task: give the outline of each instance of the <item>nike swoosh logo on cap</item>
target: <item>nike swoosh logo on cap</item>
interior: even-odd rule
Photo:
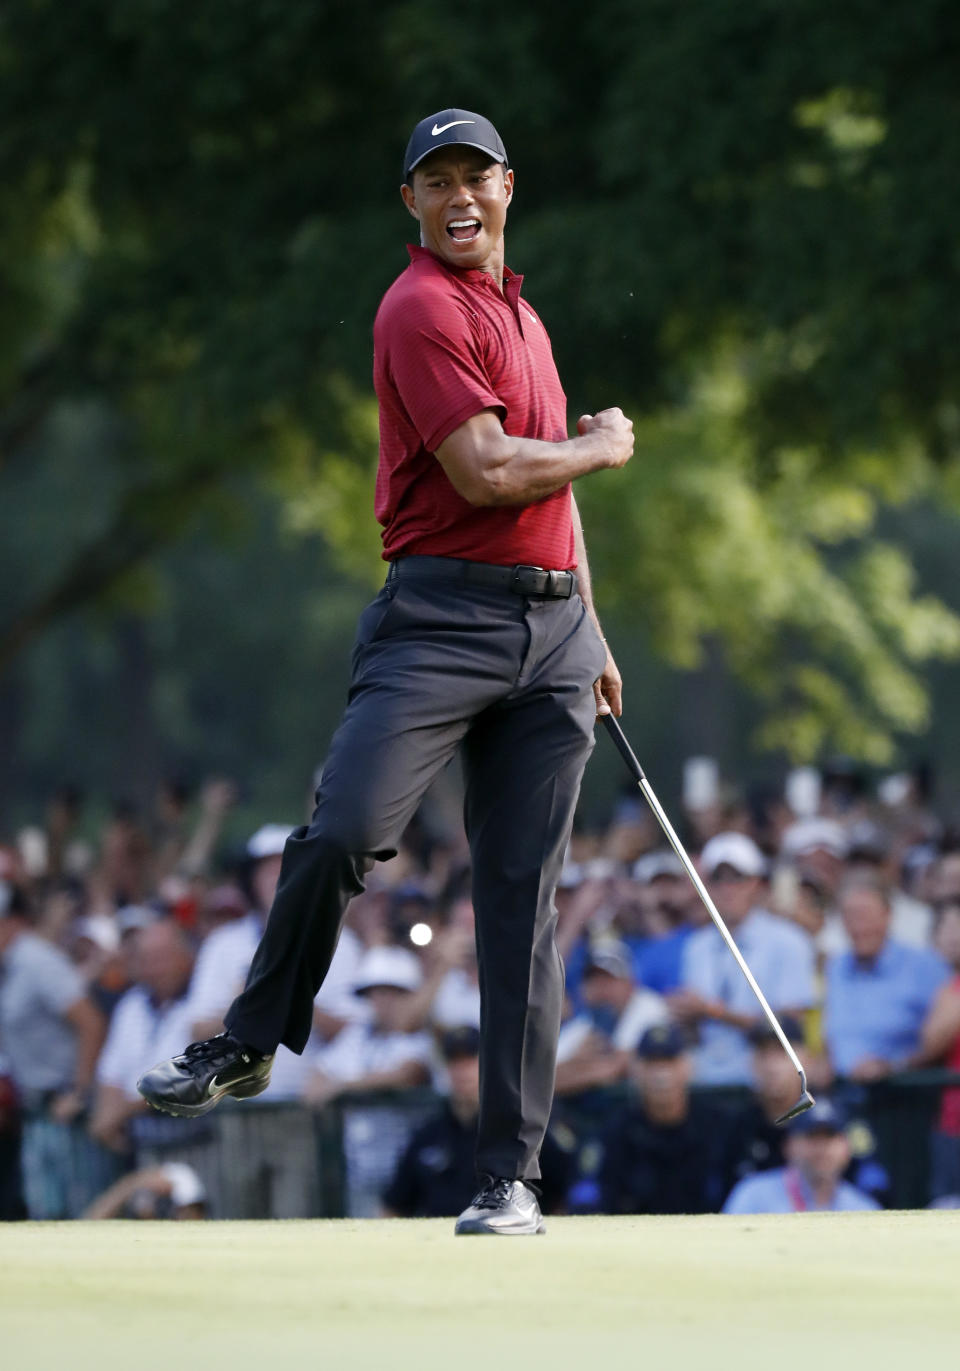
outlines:
[[[461,124],[471,124],[476,122],[472,120],[456,120],[439,127],[435,124],[431,130],[432,136],[438,136],[451,127]]]

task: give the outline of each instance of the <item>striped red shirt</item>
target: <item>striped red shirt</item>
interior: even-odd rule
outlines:
[[[566,404],[545,327],[520,294],[522,277],[505,269],[503,293],[488,273],[450,267],[423,247],[409,247],[411,263],[385,294],[374,323],[374,379],[380,413],[380,454],[374,511],[383,528],[383,557],[388,560],[410,555],[446,556],[506,565],[529,564],[561,570],[575,567],[570,485],[527,506],[476,507],[457,494],[434,454],[438,446],[467,419],[486,409],[496,410],[507,434],[550,441],[567,439]]]

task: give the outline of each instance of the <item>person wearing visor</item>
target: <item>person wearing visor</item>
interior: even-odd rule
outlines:
[[[245,988],[225,1016],[227,1032],[146,1073],[139,1088],[150,1103],[175,1114],[202,1114],[225,1095],[252,1096],[264,1089],[278,1044],[301,1052],[309,1034],[314,996],[329,968],[345,907],[375,860],[391,858],[428,785],[459,750],[466,778],[465,820],[471,850],[482,1007],[477,1165],[481,1190],[456,1223],[458,1234],[534,1234],[543,1228],[536,1190],[540,1151],[552,1100],[564,977],[555,944],[555,892],[597,714],[621,710],[621,679],[601,632],[592,600],[583,531],[570,483],[597,470],[622,467],[633,453],[632,425],[617,407],[580,417],[575,437],[568,437],[566,403],[546,330],[505,261],[504,230],[516,183],[501,136],[485,116],[451,107],[419,121],[408,141],[401,197],[420,232],[408,265],[385,294],[374,323],[374,379],[380,414],[380,455],[374,503],[389,569],[385,585],[359,621],[346,714],[330,745],[310,824],[295,830],[286,843],[277,894]]]

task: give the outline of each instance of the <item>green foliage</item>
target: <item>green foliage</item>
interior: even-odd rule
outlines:
[[[286,502],[285,529],[303,538],[319,531],[344,570],[366,582],[378,574],[378,537],[369,510],[376,437],[370,382],[370,323],[383,290],[404,265],[398,161],[410,125],[426,110],[457,102],[491,111],[518,170],[507,252],[548,324],[574,414],[618,402],[637,419],[637,457],[625,474],[584,481],[581,494],[603,604],[634,620],[672,664],[695,668],[705,639],[722,641],[729,664],[757,695],[757,743],[806,757],[836,746],[877,761],[925,725],[928,664],[958,653],[958,620],[916,581],[904,548],[874,540],[884,509],[930,499],[960,506],[960,258],[960,116],[955,64],[960,12],[944,0],[895,7],[813,0],[603,0],[586,11],[567,0],[502,16],[474,3],[322,4],[90,0],[13,0],[0,17],[0,442],[0,567],[8,590],[0,620],[0,671],[75,608],[171,613],[147,566],[198,528],[243,552],[253,477]]]

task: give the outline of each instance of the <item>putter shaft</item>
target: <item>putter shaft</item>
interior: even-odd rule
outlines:
[[[785,1123],[813,1105],[814,1099],[808,1088],[804,1068],[718,911],[700,876],[686,852],[650,785],[639,762],[615,717],[610,713],[602,718],[613,741],[624,760],[703,903],[712,921],[718,930],[757,999],[772,1029],[799,1075],[802,1095],[795,1105],[778,1119],[776,1123]]]

